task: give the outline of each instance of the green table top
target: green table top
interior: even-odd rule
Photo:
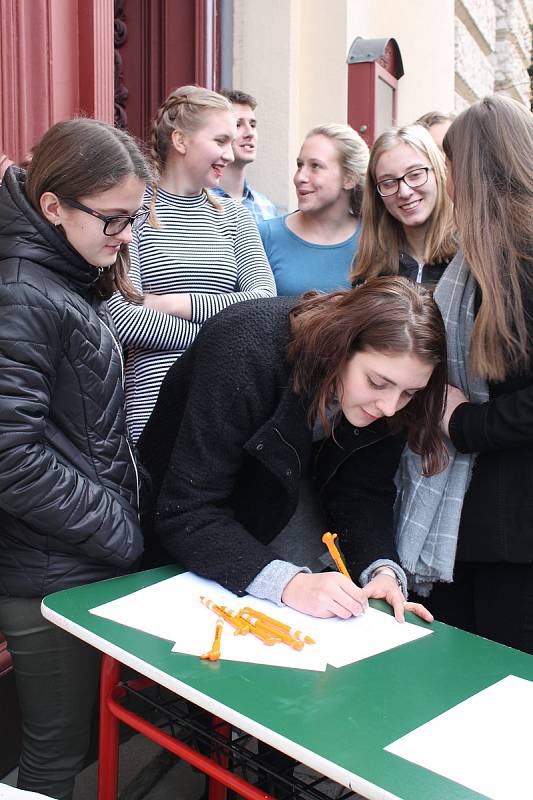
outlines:
[[[177,567],[164,567],[59,592],[44,599],[43,612],[48,619],[172,690],[337,781],[344,783],[372,800],[399,798],[406,800],[473,800],[484,796],[382,750],[388,744],[511,673],[533,681],[533,657],[440,623],[432,623],[433,635],[339,669],[328,667],[325,673],[227,661],[204,662],[195,657],[170,652],[171,644],[167,641],[90,614],[89,609],[180,573]],[[409,621],[422,625],[412,614]],[[374,607],[385,608],[384,604],[373,602]]]

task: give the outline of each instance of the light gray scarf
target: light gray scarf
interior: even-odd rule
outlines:
[[[422,476],[421,458],[405,447],[395,479],[398,490],[396,510],[396,541],[400,562],[408,575],[410,587],[423,596],[428,596],[435,581],[452,582],[463,500],[470,480],[476,454],[460,454],[448,439],[449,465],[443,472],[428,478]],[[475,312],[474,306],[476,282],[460,250],[446,269],[435,290],[434,297],[441,311],[447,332],[448,364],[448,382],[462,390],[470,402],[483,403],[489,399],[486,380],[473,376],[468,369],[468,357]]]

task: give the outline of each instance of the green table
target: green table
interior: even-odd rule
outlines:
[[[150,678],[179,695],[325,775],[372,800],[472,800],[483,796],[383,750],[388,744],[511,673],[533,681],[533,657],[440,623],[434,623],[432,635],[340,669],[328,667],[323,673],[225,661],[206,664],[195,657],[172,653],[169,642],[90,614],[90,609],[180,573],[177,567],[165,567],[56,593],[43,600],[43,614],[47,619],[101,650],[104,654]],[[425,625],[410,614],[409,621]],[[118,678],[115,670],[110,682]]]

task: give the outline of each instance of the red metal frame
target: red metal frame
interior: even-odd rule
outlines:
[[[203,772],[209,777],[209,800],[225,800],[227,787],[247,800],[275,800],[271,796],[234,774],[226,768],[228,763],[226,756],[215,760],[199,753],[122,706],[118,699],[124,692],[119,685],[121,664],[110,656],[102,655],[100,699],[100,741],[98,787],[98,800],[116,800],[118,783],[119,749],[119,721],[124,723]],[[143,678],[134,683],[137,688],[148,685],[152,682]],[[230,739],[231,733],[231,725],[222,726],[223,733]],[[213,724],[221,733],[220,720],[213,716]]]
[[[348,65],[348,122],[365,140],[371,148],[376,137],[376,125],[377,121],[376,98],[378,81],[382,80],[393,88],[393,106],[392,110],[393,124],[396,124],[397,116],[397,95],[398,81],[393,75],[377,62],[365,62]]]

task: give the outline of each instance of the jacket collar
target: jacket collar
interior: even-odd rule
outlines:
[[[26,178],[26,171],[12,166],[6,171],[0,191],[0,248],[3,258],[20,258],[35,262],[66,279],[80,291],[85,292],[91,289],[99,279],[99,272],[86,262],[82,257],[69,243],[62,233],[44,219],[31,204],[28,200],[24,190]]]

